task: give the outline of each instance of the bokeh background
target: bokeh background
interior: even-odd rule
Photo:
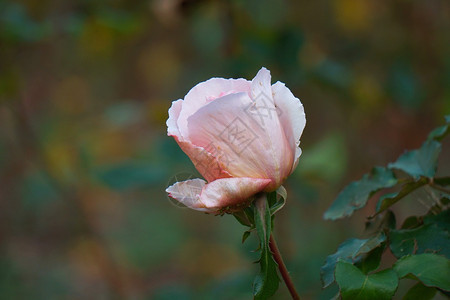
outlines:
[[[164,188],[175,179],[196,175],[192,164],[172,139],[166,136],[167,111],[172,101],[183,97],[192,86],[213,76],[251,79],[263,65],[271,70],[273,81],[281,80],[302,100],[307,114],[307,125],[302,138],[303,155],[297,170],[285,184],[289,197],[286,207],[276,218],[275,231],[288,266],[303,299],[330,299],[336,292],[336,286],[322,292],[319,271],[327,255],[334,252],[341,241],[351,236],[363,237],[364,218],[372,211],[364,209],[351,218],[333,223],[322,219],[323,213],[344,186],[369,171],[373,165],[385,165],[405,150],[419,147],[430,129],[443,122],[443,116],[450,113],[450,2],[445,0],[358,0],[327,0],[307,1],[267,0],[231,1],[209,0],[100,1],[0,0],[0,290],[2,299],[251,299],[251,283],[258,270],[256,236],[241,244],[244,228],[230,216],[216,217],[178,207],[165,196]],[[407,207],[398,207],[400,217],[419,204],[411,201]],[[286,288],[282,285],[274,299],[288,299]],[[449,170],[448,156],[443,155],[441,170]]]

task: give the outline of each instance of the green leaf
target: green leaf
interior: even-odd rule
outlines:
[[[411,288],[405,295],[402,299],[405,300],[429,300],[433,299],[433,298],[436,293],[436,288],[423,286],[425,285],[419,282]]]
[[[415,255],[406,256],[397,261],[393,268],[397,273],[399,278],[409,277],[416,278],[421,281],[425,285],[431,287],[436,287],[446,291],[450,291],[450,260],[442,256],[434,254],[421,254]]]
[[[286,189],[282,186],[280,186],[277,190],[276,192],[269,193],[268,196],[270,208],[270,211],[272,216],[277,212],[283,208],[286,202],[287,197],[287,193]]]
[[[401,170],[407,173],[415,178],[418,178],[422,176],[431,178],[434,177],[436,170],[438,157],[441,150],[441,144],[434,140],[427,140],[418,150],[407,151],[398,158],[396,162],[389,164],[387,167]]]
[[[428,140],[435,140],[440,141],[450,132],[450,128],[449,124],[447,124],[436,128],[430,132],[428,136]]]
[[[428,137],[429,140],[433,139],[439,141],[441,141],[444,137],[450,133],[450,115],[445,116],[445,118],[446,124],[439,127],[438,127],[431,131]]]
[[[442,186],[446,186],[450,185],[450,177],[443,177],[439,178],[434,178],[433,181],[434,183]]]
[[[375,167],[370,174],[365,174],[361,180],[353,182],[345,188],[338,196],[329,209],[325,212],[324,217],[325,219],[334,220],[352,215],[354,211],[363,207],[366,205],[367,201],[374,193],[383,188],[393,187],[398,182],[392,171],[381,167]]]
[[[442,197],[441,196],[440,202],[441,204],[446,206],[446,205],[450,204],[450,197],[444,197],[446,196]]]
[[[335,274],[337,282],[339,286],[341,295],[343,300],[349,299],[353,300],[364,299],[375,299],[380,300],[387,299],[391,299],[397,289],[398,283],[398,279],[396,273],[391,269],[387,269],[377,273],[369,275],[366,275],[360,270],[349,262],[342,261],[338,261]]]
[[[277,265],[273,258],[269,246],[269,242],[272,229],[271,226],[272,221],[271,214],[266,195],[263,195],[256,199],[253,204],[255,225],[260,242],[261,254],[260,262],[261,270],[254,281],[253,289],[254,299],[267,299],[275,293],[279,285],[279,279],[277,271]]]
[[[244,211],[240,211],[238,212],[234,212],[233,215],[240,224],[248,227],[252,227],[252,225],[247,217],[246,213]]]
[[[399,192],[386,194],[380,197],[376,207],[376,214],[378,214],[391,206],[396,203],[404,197],[421,187],[428,183],[428,179],[426,178],[422,178],[417,181],[411,182],[404,184]]]
[[[390,244],[390,248],[393,254],[398,258],[412,254],[431,253],[429,252],[440,254],[450,258],[450,235],[448,231],[442,229],[436,224],[426,224],[413,229],[408,229],[392,230],[389,234]]]
[[[245,231],[242,237],[242,243],[244,243],[249,236],[250,236],[251,232],[252,231],[248,230],[246,231]]]
[[[436,215],[430,215],[426,216],[423,220],[424,224],[435,224],[444,230],[448,232],[450,232],[450,209],[448,209]]]
[[[356,238],[349,239],[342,243],[338,248],[337,252],[327,257],[326,262],[321,268],[321,277],[323,284],[323,288],[325,288],[331,284],[334,280],[334,276],[335,268],[336,264],[339,259],[353,262],[357,261],[361,259],[362,255],[368,253],[379,246],[386,240],[386,236],[382,232],[374,237],[367,239],[354,239]]]
[[[371,217],[366,221],[365,228],[365,232],[368,234],[376,234],[380,231],[384,231],[397,228],[396,227],[396,219],[394,214],[391,210],[387,210],[382,214]]]
[[[379,267],[381,260],[381,258],[384,252],[386,244],[382,242],[382,244],[368,253],[365,258],[360,261],[360,262],[355,265],[359,268],[360,268],[363,273],[367,274],[375,270]]]
[[[245,214],[251,225],[254,226],[255,223],[254,218],[254,209],[251,207],[246,207],[243,211]]]
[[[423,224],[422,220],[416,216],[410,216],[404,221],[401,227],[401,229],[411,229],[416,228],[422,224]]]

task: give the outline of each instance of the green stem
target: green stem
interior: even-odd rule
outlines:
[[[287,269],[282,257],[275,240],[273,234],[271,234],[270,237],[269,247],[273,255],[274,260],[277,262],[279,270],[286,285],[291,295],[293,300],[300,300],[300,298],[296,290],[292,280]]]

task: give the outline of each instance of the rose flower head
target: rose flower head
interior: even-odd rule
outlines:
[[[302,151],[299,146],[300,138],[306,123],[303,105],[282,82],[277,82],[272,85],[270,71],[263,67],[252,81],[236,79],[212,78],[193,87],[184,98],[173,102],[169,112],[169,117],[167,121],[168,135],[174,137],[179,146],[190,158],[201,175],[207,180],[193,179],[176,183],[166,189],[169,195],[189,208],[210,213],[216,213],[236,211],[247,206],[255,194],[262,192],[271,192],[277,189],[296,167]]]

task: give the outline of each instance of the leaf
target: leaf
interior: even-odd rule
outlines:
[[[446,196],[442,197],[441,196],[440,203],[445,206],[449,204],[450,204],[450,198],[448,197],[444,197]]]
[[[271,226],[272,220],[267,198],[265,194],[255,200],[253,207],[254,207],[254,218],[256,228],[260,242],[261,254],[260,262],[261,270],[254,280],[253,289],[254,299],[267,299],[275,293],[279,285],[279,279],[277,271],[277,265],[273,258],[272,254],[269,247],[269,242],[272,229]]]
[[[269,193],[268,195],[270,207],[270,211],[272,216],[277,212],[283,208],[286,202],[287,197],[287,193],[286,189],[282,186],[280,186],[277,190],[276,192]],[[274,200],[270,201],[271,197]]]
[[[426,178],[422,178],[417,181],[411,182],[404,184],[399,192],[386,194],[380,197],[376,207],[376,213],[375,215],[385,210],[391,206],[396,203],[404,197],[421,187],[428,183],[428,179]]]
[[[398,158],[397,161],[388,165],[388,168],[392,168],[401,170],[407,173],[415,178],[418,178],[422,176],[431,178],[434,177],[437,165],[438,156],[441,150],[441,144],[434,140],[427,140],[418,150],[407,151]]]
[[[446,291],[450,291],[450,260],[442,256],[434,254],[420,254],[418,255],[414,255],[406,256],[398,260],[394,266],[394,269],[397,273],[399,278],[409,277],[416,278],[421,281],[425,285],[431,287],[436,287]]]
[[[446,186],[450,185],[450,177],[443,177],[439,178],[434,178],[433,181],[434,183],[442,186]]]
[[[429,252],[440,254],[450,258],[450,236],[449,232],[441,228],[436,224],[426,224],[413,229],[407,229],[393,230],[389,232],[390,248],[393,254],[398,258],[412,254],[431,253]]]
[[[441,141],[446,135],[450,133],[450,115],[445,116],[445,118],[447,124],[443,125],[432,130],[428,136],[429,141],[431,139],[433,139],[439,141]]]
[[[419,282],[411,288],[405,295],[402,299],[405,300],[429,300],[433,299],[433,298],[436,293],[436,288],[428,287],[425,286],[421,283]]]
[[[363,273],[367,274],[375,270],[379,267],[382,255],[383,255],[385,248],[385,243],[382,243],[382,244],[374,249],[368,253],[364,259],[363,259],[358,263],[356,265]]]
[[[249,227],[252,229],[254,228],[254,221],[253,210],[251,207],[247,207],[240,211],[238,211],[233,213],[233,215],[238,222],[242,225]]]
[[[430,132],[428,136],[428,140],[434,140],[441,141],[450,131],[450,126],[447,124],[436,128]]]
[[[238,222],[242,225],[249,227],[252,227],[252,225],[248,219],[244,211],[240,211],[238,212],[234,212],[233,215]]]
[[[429,215],[424,218],[424,224],[435,224],[437,225],[444,230],[445,230],[450,233],[450,209],[448,209],[436,215]]]
[[[384,231],[390,229],[395,229],[396,227],[396,219],[394,214],[391,210],[387,210],[382,214],[376,215],[368,218],[365,225],[365,232],[369,234],[370,233],[375,234],[379,232],[380,231]]]
[[[250,236],[251,232],[252,231],[248,230],[246,231],[245,231],[242,237],[242,243],[244,243],[249,236]]]
[[[366,275],[360,270],[349,262],[342,261],[338,261],[335,274],[337,282],[339,286],[341,295],[343,300],[349,299],[353,300],[364,299],[375,299],[380,300],[387,299],[391,299],[397,289],[398,283],[398,279],[396,273],[391,269],[387,269],[377,273],[369,275]]]
[[[334,220],[352,215],[354,211],[363,207],[366,205],[367,201],[374,193],[383,188],[393,187],[398,182],[392,171],[381,167],[375,167],[370,174],[365,174],[361,180],[352,182],[345,188],[340,193],[329,209],[325,212],[324,217],[325,219]]]
[[[250,223],[250,225],[251,223],[253,228],[255,223],[254,218],[254,209],[251,207],[246,207],[243,211],[245,214],[247,218]]]
[[[339,245],[337,252],[327,257],[326,262],[321,268],[321,277],[323,284],[323,288],[325,288],[331,284],[334,280],[334,275],[336,263],[340,259],[348,261],[354,262],[361,258],[360,256],[367,253],[376,248],[382,243],[386,240],[385,234],[381,232],[377,236],[367,239],[354,239],[356,238],[349,239]]]
[[[401,227],[401,229],[411,229],[416,228],[422,224],[424,223],[416,216],[410,216],[404,221]]]

